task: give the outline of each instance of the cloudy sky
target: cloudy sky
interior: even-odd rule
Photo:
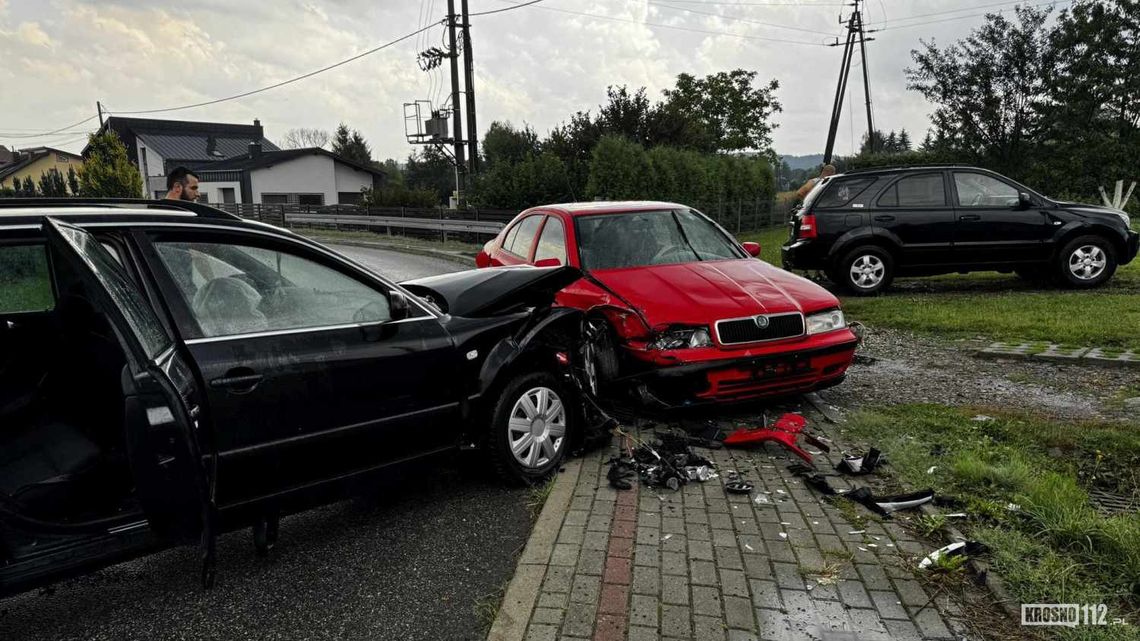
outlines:
[[[77,151],[98,120],[79,121],[94,116],[97,99],[112,113],[170,108],[230,96],[307,73],[390,41],[445,17],[447,0],[197,0],[188,3],[171,0],[0,0],[0,144],[19,147],[47,144]],[[546,0],[534,5],[472,18],[480,130],[496,119],[530,124],[542,135],[577,110],[592,109],[604,99],[607,85],[645,86],[655,98],[682,72],[700,75],[738,68],[758,71],[758,79],[777,78],[784,111],[776,116],[775,147],[782,154],[822,153],[842,48],[823,46],[844,32],[837,19],[851,9],[837,0]],[[404,138],[403,103],[418,99],[447,100],[450,78],[443,70],[425,74],[416,65],[415,52],[442,42],[443,27],[439,27],[313,78],[242,99],[139,117],[232,122],[261,120],[271,141],[295,127],[335,128],[341,120],[362,131],[378,158],[405,158],[412,148]],[[870,28],[881,29],[867,47],[877,128],[907,128],[918,141],[927,128],[929,104],[905,87],[904,69],[920,39],[951,44],[982,22],[984,11],[1011,11],[1016,3],[991,0],[870,0],[864,9]],[[856,83],[853,87],[839,130],[837,153],[849,153],[866,130],[861,82]],[[469,0],[472,13],[509,8],[521,0]]]

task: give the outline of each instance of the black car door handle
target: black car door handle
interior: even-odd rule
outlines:
[[[223,377],[216,378],[209,381],[209,385],[213,388],[218,389],[224,389],[232,393],[239,394],[249,393],[255,389],[261,381],[263,376],[254,372],[248,368],[237,368],[229,370]]]
[[[969,214],[959,216],[959,221],[977,221],[981,219],[981,215]]]
[[[895,220],[895,216],[891,215],[879,215],[874,217],[874,220],[880,222],[890,222]]]

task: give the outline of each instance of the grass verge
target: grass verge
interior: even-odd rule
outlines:
[[[1107,603],[1110,618],[1125,617],[1132,625],[1065,629],[1057,637],[1068,640],[1101,639],[1135,639],[1136,625],[1140,624],[1140,516],[1137,512],[1105,516],[1089,504],[1088,489],[1093,488],[1140,497],[1140,424],[1108,423],[1061,424],[1029,414],[1004,412],[988,408],[962,409],[928,405],[901,405],[856,413],[851,419],[849,433],[889,453],[893,478],[905,488],[934,487],[941,495],[959,498],[970,518],[954,521],[967,535],[989,545],[992,564],[1021,603]],[[918,527],[934,527],[933,519],[921,519]],[[980,410],[994,420],[973,420]]]

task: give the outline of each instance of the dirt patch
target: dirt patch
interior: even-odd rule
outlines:
[[[1125,405],[1123,400],[1140,395],[1140,371],[1109,369],[1071,364],[1005,359],[990,360],[974,358],[971,354],[986,342],[982,339],[946,341],[902,331],[886,329],[868,329],[861,354],[871,359],[853,365],[844,384],[823,393],[828,401],[848,409],[904,403],[935,403],[953,406],[997,406],[1035,411],[1050,417],[1069,419],[1123,419],[1136,417]]]

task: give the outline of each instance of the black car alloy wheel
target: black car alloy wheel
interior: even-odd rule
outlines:
[[[532,483],[546,478],[562,463],[568,450],[575,418],[570,394],[560,380],[550,373],[539,371],[518,376],[506,385],[495,406],[488,434],[488,450],[500,475],[508,480]]]
[[[1084,288],[1096,287],[1111,278],[1116,268],[1115,254],[1110,243],[1102,237],[1089,235],[1078,237],[1065,244],[1058,256],[1056,267],[1061,282],[1073,287]]]
[[[887,288],[893,279],[894,263],[889,253],[881,248],[874,246],[864,246],[852,250],[838,264],[831,278],[855,295],[873,295]]]

